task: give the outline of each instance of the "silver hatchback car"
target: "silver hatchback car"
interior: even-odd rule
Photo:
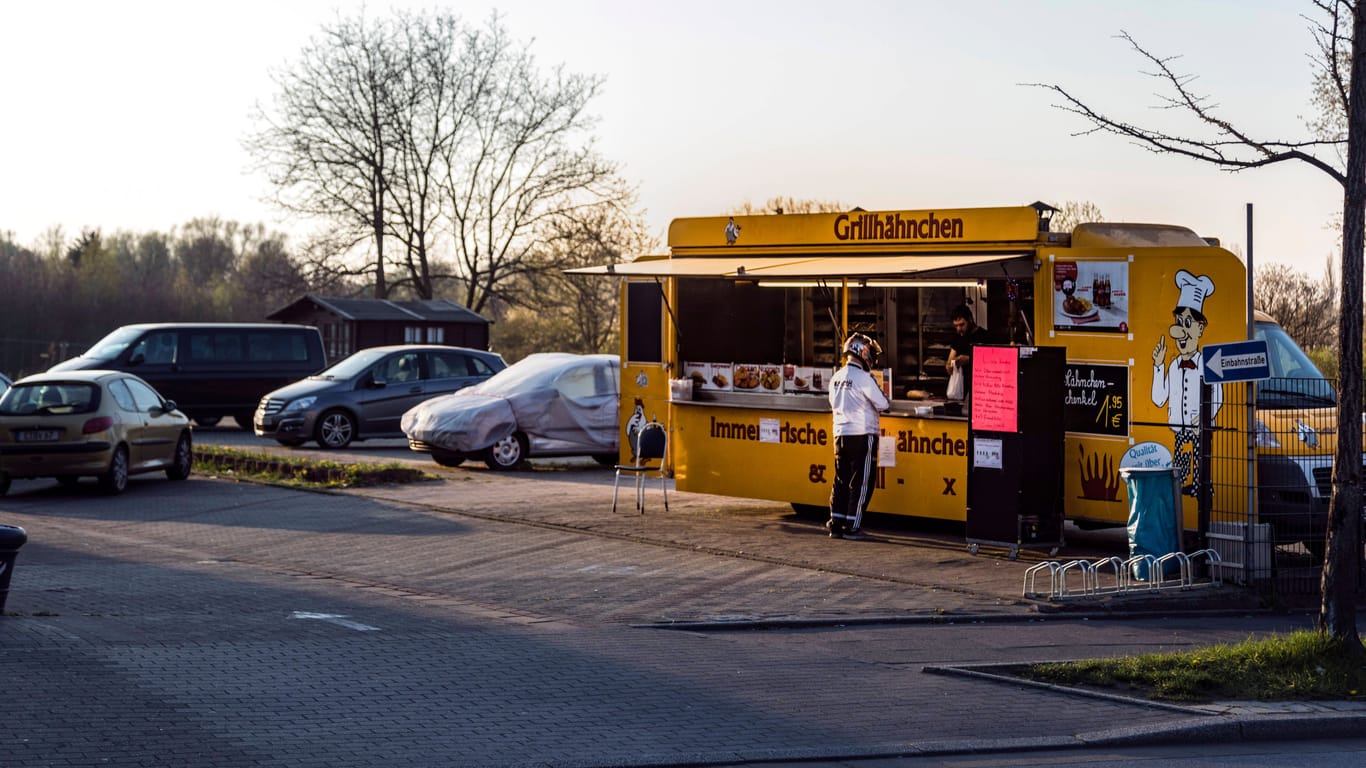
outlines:
[[[261,400],[252,420],[255,435],[272,438],[284,446],[297,446],[314,439],[321,447],[340,449],[354,441],[369,438],[405,437],[398,422],[404,412],[431,397],[448,394],[485,380],[508,366],[500,355],[483,350],[440,345],[399,345],[362,349],[317,374],[268,393]]]

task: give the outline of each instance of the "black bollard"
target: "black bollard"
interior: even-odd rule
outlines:
[[[27,541],[27,534],[24,528],[8,525],[0,525],[0,615],[3,615],[4,608],[8,593],[13,570],[18,551]]]

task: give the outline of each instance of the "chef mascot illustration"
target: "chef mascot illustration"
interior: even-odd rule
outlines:
[[[1154,370],[1151,397],[1154,406],[1167,406],[1168,424],[1175,434],[1173,446],[1173,468],[1177,470],[1184,494],[1193,496],[1197,494],[1201,481],[1199,416],[1200,412],[1202,355],[1199,344],[1207,325],[1207,318],[1202,312],[1204,302],[1216,290],[1213,282],[1207,275],[1196,276],[1185,270],[1179,270],[1174,278],[1180,293],[1168,333],[1174,343],[1176,355],[1168,364],[1166,359],[1167,336],[1161,337],[1153,353]],[[1211,420],[1222,405],[1222,386],[1214,383],[1210,410]]]

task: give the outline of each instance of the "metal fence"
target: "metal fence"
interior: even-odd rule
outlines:
[[[1225,385],[1220,408],[1204,423],[1216,425],[1202,431],[1202,459],[1208,480],[1197,488],[1203,544],[1219,552],[1221,578],[1266,592],[1290,595],[1316,594],[1320,589],[1336,436],[1336,393],[1331,382],[1321,379],[1270,378],[1253,385]]]

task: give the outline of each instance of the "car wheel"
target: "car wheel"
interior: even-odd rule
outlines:
[[[124,445],[116,446],[108,471],[98,477],[101,489],[106,493],[113,495],[123,492],[127,488],[129,464],[128,451]]]
[[[191,475],[193,462],[193,453],[191,439],[189,433],[182,433],[176,445],[171,464],[165,471],[168,479],[175,481],[183,481]]]
[[[339,410],[333,410],[325,413],[321,416],[315,428],[315,438],[320,446],[333,449],[340,449],[349,445],[355,435],[355,421],[347,412]]]
[[[441,451],[432,451],[431,455],[433,459],[438,465],[446,467],[459,467],[467,458],[465,454],[459,452]]]
[[[242,430],[249,432],[253,432],[253,424],[254,410],[237,412],[232,414],[234,419]]]
[[[195,416],[194,421],[196,425],[204,427],[214,427],[220,422],[222,417],[218,415],[214,415],[212,416]]]
[[[276,442],[281,445],[287,447],[297,447],[303,445],[306,441],[299,439],[295,439],[291,438],[287,439],[283,439],[277,438]]]
[[[606,467],[614,467],[618,463],[619,457],[617,453],[605,453],[603,454],[595,454],[591,457],[599,464]]]
[[[0,473],[0,496],[6,495],[11,485],[11,477],[6,473]]]
[[[485,450],[483,460],[490,469],[503,471],[516,469],[526,461],[528,450],[527,438],[521,433],[517,432],[504,438]]]

